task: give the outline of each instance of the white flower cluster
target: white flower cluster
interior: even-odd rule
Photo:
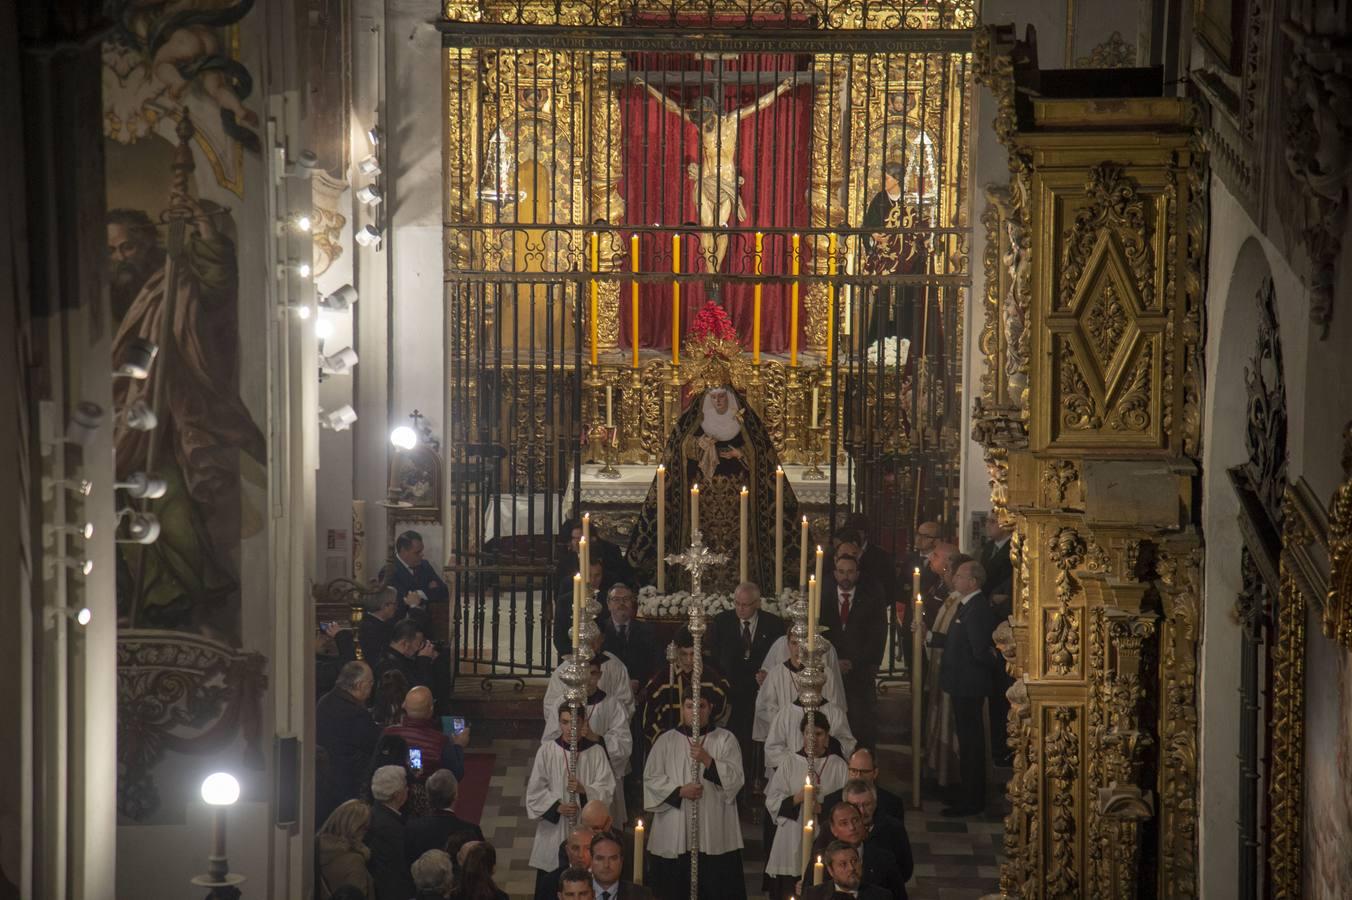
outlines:
[[[907,338],[887,337],[881,341],[881,364],[883,368],[903,367],[908,359],[910,342]],[[880,352],[880,341],[875,341],[866,349],[865,358],[869,365],[877,365]]]
[[[655,587],[648,584],[638,591],[638,615],[643,618],[680,618],[688,615],[691,595],[685,590],[659,596]],[[704,594],[705,615],[711,616],[733,608],[733,599],[730,594],[720,593]],[[763,597],[762,610],[777,615],[799,596],[797,590],[786,588],[778,598]]]

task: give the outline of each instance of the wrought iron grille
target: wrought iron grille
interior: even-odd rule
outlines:
[[[448,530],[457,595],[457,674],[518,679],[554,668],[550,612],[566,573],[558,571],[560,522],[578,508],[584,462],[656,464],[680,401],[679,337],[705,302],[728,311],[750,363],[744,391],[786,464],[821,465],[828,501],[811,512],[828,532],[853,508],[871,515],[875,542],[900,553],[918,521],[956,519],[962,311],[969,281],[968,119],[972,10],[966,3],[613,5],[450,4],[441,28],[446,49],[446,289],[451,407]],[[626,523],[611,512],[597,515],[622,538]]]

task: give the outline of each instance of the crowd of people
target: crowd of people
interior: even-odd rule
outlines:
[[[899,574],[923,565],[921,614],[898,593],[899,562],[869,542],[869,522],[857,515],[837,531],[821,602],[821,658],[827,674],[820,705],[806,711],[798,698],[805,651],[782,618],[762,608],[759,585],[744,582],[735,589],[733,607],[709,620],[698,687],[694,681],[694,638],[684,627],[665,648],[653,623],[636,618],[636,585],[620,551],[599,538],[591,539],[590,591],[601,603],[594,640],[582,649],[586,699],[579,707],[566,698],[562,664],[548,683],[542,709],[544,725],[525,794],[525,812],[537,824],[528,864],[536,870],[535,900],[689,898],[692,851],[699,854],[701,897],[745,898],[742,819],[759,818],[765,831],[764,894],[773,898],[905,898],[913,863],[902,800],[878,783],[877,682],[890,627],[897,647],[910,647],[907,630],[923,632],[925,679],[923,748],[927,784],[948,802],[943,814],[960,818],[985,811],[987,762],[1006,766],[1003,695],[1008,682],[992,633],[1009,612],[1010,592],[1009,532],[990,519],[987,544],[977,560],[961,554],[934,522],[923,523]],[[376,665],[344,659],[318,707],[319,765],[317,870],[321,896],[401,900],[412,897],[496,898],[504,895],[494,882],[495,853],[478,828],[453,812],[470,732],[437,718],[437,663],[446,653],[426,641],[425,610],[445,587],[421,557],[421,540],[409,532],[395,546],[398,564],[358,631],[362,648],[381,648]],[[558,575],[571,594],[581,528],[566,523]],[[555,639],[571,655],[570,622],[556,618]],[[635,860],[635,824],[645,824],[642,858]],[[332,632],[339,660],[346,654],[344,634]]]

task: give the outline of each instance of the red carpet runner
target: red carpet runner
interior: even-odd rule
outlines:
[[[459,784],[458,798],[455,807],[456,814],[461,818],[479,825],[487,798],[489,783],[493,773],[495,754],[484,752],[469,752],[465,754],[464,775]]]

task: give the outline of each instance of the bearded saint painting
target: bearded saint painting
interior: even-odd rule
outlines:
[[[677,421],[662,456],[668,473],[665,486],[666,552],[682,553],[691,543],[690,488],[700,485],[700,524],[705,544],[714,551],[728,554],[728,562],[705,571],[702,588],[707,592],[731,592],[737,585],[739,548],[739,499],[742,486],[749,490],[748,577],[767,593],[773,592],[775,582],[774,563],[775,471],[779,463],[771,438],[756,413],[747,406],[732,386],[714,387],[695,397]],[[656,569],[656,478],[654,478],[631,538],[627,558],[648,584],[654,581]],[[798,560],[797,503],[787,479],[784,484],[785,560]],[[670,568],[667,583],[669,591],[689,590],[689,575],[684,569]]]

